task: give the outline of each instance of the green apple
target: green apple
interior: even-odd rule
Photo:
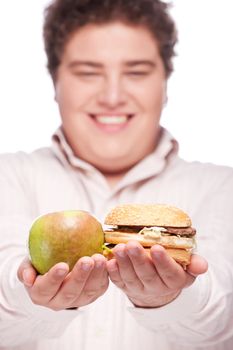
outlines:
[[[104,233],[101,224],[91,215],[88,212],[80,210],[73,210],[69,211],[65,211],[49,213],[39,217],[32,225],[29,235],[29,251],[32,264],[41,275],[45,273],[58,262],[64,262],[68,264],[70,269],[71,270],[79,258],[83,256],[90,256],[96,253],[103,253]]]

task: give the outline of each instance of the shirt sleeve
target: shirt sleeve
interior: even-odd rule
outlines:
[[[198,253],[207,259],[209,266],[208,272],[199,276],[193,284],[188,288],[184,289],[180,295],[172,302],[164,306],[158,308],[150,309],[137,308],[132,305],[127,309],[141,325],[155,332],[164,332],[170,341],[188,347],[209,347],[220,344],[233,336],[233,319],[232,315],[233,305],[233,245],[232,236],[233,204],[233,173],[230,169],[226,171],[223,177],[221,173],[217,173],[217,180],[212,182],[212,188],[208,189],[206,193],[199,193],[202,198],[198,206],[194,211],[194,215],[198,230]]]
[[[17,278],[17,270],[21,262],[28,253],[27,247],[28,233],[32,221],[33,199],[30,193],[30,181],[26,180],[24,181],[22,175],[19,178],[18,174],[24,173],[21,168],[19,172],[19,166],[25,167],[25,164],[21,163],[16,167],[12,165],[11,157],[5,162],[0,160],[0,190],[1,194],[0,199],[0,254],[0,348],[3,346],[12,348],[14,346],[28,342],[32,342],[41,337],[41,333],[45,337],[49,338],[61,335],[65,330],[68,324],[76,317],[83,312],[79,310],[69,310],[55,312],[47,308],[38,306],[32,303],[23,285]]]

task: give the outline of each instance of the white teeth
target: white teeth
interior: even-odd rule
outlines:
[[[123,124],[127,122],[128,118],[127,116],[95,116],[96,121],[102,124]]]

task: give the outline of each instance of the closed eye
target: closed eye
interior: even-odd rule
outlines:
[[[75,75],[83,77],[87,77],[98,76],[101,74],[98,72],[90,72],[80,71],[78,72],[74,72]]]
[[[150,72],[148,71],[130,71],[125,73],[129,76],[136,77],[140,77],[149,75]]]
[[[100,72],[82,71],[73,71],[73,74],[78,77],[83,78],[93,78],[101,76],[101,73]]]

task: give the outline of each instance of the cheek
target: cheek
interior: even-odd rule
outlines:
[[[56,84],[55,88],[55,92],[56,100],[58,104],[60,109],[63,109],[64,106],[68,104],[72,101],[72,89],[71,89],[69,84],[66,84],[66,82],[62,80],[61,80]]]
[[[82,108],[83,105],[90,99],[91,95],[91,91],[90,86],[88,86],[79,82],[76,77],[62,77],[55,86],[55,96],[60,108],[62,110],[66,109],[67,110],[77,109]]]
[[[163,105],[166,99],[166,84],[164,80],[165,79],[159,79],[155,81],[153,79],[149,81],[144,85],[142,84],[135,87],[134,86],[135,92],[135,96],[137,96],[138,101],[140,101],[145,110],[149,112],[161,111]]]
[[[140,95],[141,100],[141,104],[142,104],[146,113],[153,114],[153,116],[160,114],[164,104],[166,96],[164,92],[162,90],[156,91],[155,91],[148,89],[146,93],[144,90],[143,94]]]

